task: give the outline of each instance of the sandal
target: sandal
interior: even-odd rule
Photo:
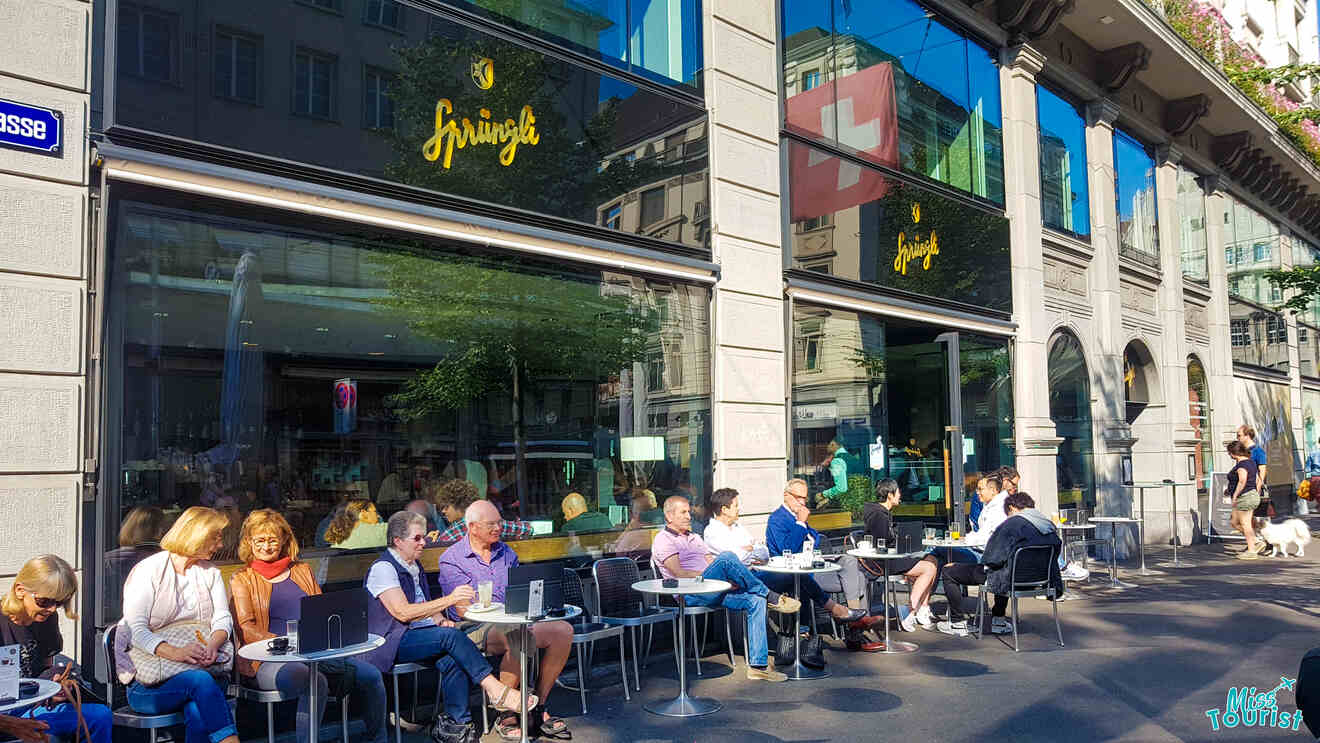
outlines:
[[[561,718],[548,715],[544,706],[537,706],[530,711],[533,717],[529,722],[538,729],[542,736],[557,739],[568,740],[572,737],[566,722]]]
[[[494,727],[499,738],[504,741],[521,741],[521,723],[520,718],[516,715],[509,715],[497,719]]]
[[[521,708],[508,705],[507,700],[510,693],[515,691],[513,688],[506,685],[498,699],[492,699],[487,695],[492,707],[498,712],[507,712],[517,714],[521,712]],[[527,704],[529,710],[537,707],[539,703],[538,697],[534,694],[527,695]]]

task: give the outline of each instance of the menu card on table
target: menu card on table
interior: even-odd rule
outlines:
[[[20,645],[9,645],[0,647],[0,699],[17,701],[19,696],[20,666]]]

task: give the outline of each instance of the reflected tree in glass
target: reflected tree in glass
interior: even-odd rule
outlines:
[[[540,275],[520,271],[510,263],[463,257],[442,258],[398,252],[374,257],[386,286],[385,296],[372,300],[378,308],[403,320],[416,333],[441,343],[447,352],[439,362],[409,378],[392,400],[400,416],[410,421],[430,414],[457,410],[494,392],[507,392],[513,397],[515,462],[519,499],[527,497],[526,448],[524,400],[530,388],[549,380],[611,378],[645,359],[649,341],[659,329],[657,315],[631,294],[612,294],[600,282],[559,275]]]

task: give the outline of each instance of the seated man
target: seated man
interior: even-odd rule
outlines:
[[[435,495],[438,509],[449,523],[437,536],[429,538],[433,543],[450,544],[457,542],[466,536],[467,528],[464,515],[469,506],[481,499],[476,487],[466,480],[451,480],[440,484]],[[527,538],[533,535],[533,528],[529,522],[518,520],[501,520],[499,538],[504,541]]]
[[[672,496],[666,499],[664,507],[666,527],[656,535],[652,548],[652,557],[663,578],[690,578],[699,576],[726,581],[734,585],[734,590],[721,594],[695,594],[685,597],[689,605],[720,605],[747,613],[748,667],[747,677],[752,680],[785,681],[787,675],[769,668],[766,630],[766,609],[782,613],[795,613],[801,604],[791,597],[770,591],[731,551],[712,556],[701,537],[691,532],[690,504],[684,496]]]
[[[914,631],[919,623],[924,629],[935,629],[928,601],[939,573],[939,558],[929,554],[921,558],[898,559],[889,561],[889,573],[903,576],[911,585],[909,592],[909,607],[899,607],[900,628],[905,631]],[[868,534],[876,540],[883,540],[887,546],[897,545],[898,537],[893,521],[892,510],[900,502],[901,493],[897,482],[889,477],[876,483],[875,489],[877,500],[866,504],[862,516]],[[884,575],[884,567],[868,565],[868,570],[876,575]]]
[[[590,511],[584,497],[576,492],[570,492],[561,503],[561,509],[565,518],[565,522],[562,529],[566,533],[573,533],[612,530],[614,526],[607,515],[599,511]]]
[[[510,569],[518,564],[518,556],[501,539],[502,519],[494,504],[478,499],[467,508],[463,518],[470,526],[465,537],[447,549],[440,557],[438,569],[441,588],[445,592],[465,590],[470,597],[481,581],[492,581],[492,601],[504,602]],[[518,649],[532,642],[541,652],[535,695],[542,701],[546,700],[565,665],[571,650],[574,629],[565,621],[544,621],[531,625],[530,631],[502,625],[479,624],[467,633],[480,645],[484,644],[486,654],[504,656],[499,672],[501,682],[517,689],[523,682],[519,675]],[[507,714],[498,719],[496,726],[502,739],[518,740],[521,720],[515,715]],[[562,719],[550,716],[542,707],[542,730],[554,736],[567,730],[567,724]],[[466,617],[467,603],[448,608],[451,618],[460,619]]]
[[[724,552],[733,552],[744,565],[766,564],[769,556],[768,551],[763,541],[754,541],[751,536],[739,522],[740,506],[738,492],[731,488],[720,488],[712,494],[709,501],[709,507],[713,517],[703,533],[709,555],[716,556]]]
[[[784,550],[797,554],[808,548],[808,541],[814,549],[825,545],[826,540],[806,523],[811,511],[808,505],[808,485],[803,479],[792,479],[784,486],[782,506],[770,514],[766,529],[766,545],[770,555],[780,555]],[[813,577],[803,576],[801,583],[804,594],[818,605],[827,608],[836,619],[854,622],[866,616],[865,601],[866,579],[855,557],[844,555],[839,559],[840,571]],[[844,594],[848,607],[841,606],[825,596],[826,592]],[[792,575],[777,574],[775,578],[785,579],[792,584]]]
[[[366,654],[364,659],[386,674],[396,662],[415,662],[435,658],[446,708],[431,735],[436,742],[475,743],[480,739],[470,722],[469,691],[472,684],[479,684],[499,710],[519,710],[521,699],[492,675],[492,669],[474,643],[442,615],[446,609],[471,602],[475,596],[473,589],[460,585],[441,598],[432,599],[427,577],[418,560],[424,548],[425,517],[406,510],[393,514],[387,524],[388,548],[371,567],[365,581],[366,590],[377,600],[369,604],[368,631],[386,638],[381,647]]]
[[[977,490],[978,499],[983,505],[978,521],[977,529],[966,534],[964,540],[970,546],[976,548],[984,548],[995,530],[1007,517],[1004,506],[1007,493],[1003,491],[1002,479],[997,474],[991,474],[978,479]]]
[[[956,564],[945,566],[943,574],[945,593],[951,608],[952,621],[940,621],[937,626],[938,630],[947,634],[966,636],[968,632],[966,617],[976,613],[979,602],[968,599],[966,587],[970,585],[984,585],[986,590],[995,594],[989,626],[982,628],[996,634],[1012,632],[1012,623],[1005,617],[1011,585],[1011,560],[1019,547],[1047,545],[1061,550],[1061,542],[1053,522],[1034,508],[1034,500],[1024,492],[1019,491],[1005,498],[1007,519],[998,526],[986,547],[982,562],[978,564]],[[1062,597],[1063,584],[1054,560],[1049,560],[1047,566],[1033,566],[1039,569],[1049,569],[1052,588]]]

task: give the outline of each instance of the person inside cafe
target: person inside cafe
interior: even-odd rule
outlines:
[[[169,526],[169,522],[163,510],[155,506],[139,506],[131,509],[124,517],[118,535],[118,548],[106,553],[103,558],[104,574],[101,579],[106,593],[105,604],[109,606],[119,606],[122,602],[122,587],[130,571],[137,563],[160,550],[159,543]]]
[[[66,561],[55,555],[43,555],[29,560],[20,568],[9,589],[0,600],[0,646],[16,645],[19,649],[19,675],[24,678],[56,679],[65,672],[65,663],[57,663],[57,657],[64,649],[57,611],[62,610],[71,621],[79,618],[71,607],[78,587],[76,574]],[[62,692],[53,698],[51,704],[34,707],[23,712],[22,716],[46,722],[48,734],[73,740],[79,733],[79,714],[85,721],[92,739],[86,743],[111,743],[113,718],[110,709],[103,704],[83,703],[79,712]]]
[[[264,509],[253,512],[243,521],[238,549],[239,559],[248,566],[231,576],[229,583],[237,625],[236,636],[239,646],[265,642],[286,632],[288,622],[300,620],[301,598],[320,594],[321,590],[308,563],[298,560],[299,545],[288,522],[277,511]],[[260,663],[239,659],[236,667],[244,683],[263,690],[278,690],[287,699],[298,699],[295,727],[298,740],[308,740],[309,724],[320,724],[329,695],[329,686],[326,674],[352,681],[351,697],[361,701],[367,742],[384,743],[387,739],[385,714],[386,698],[382,674],[377,668],[357,657],[322,662],[316,681],[318,688],[318,706],[313,716],[309,707],[309,667],[302,663]]]
[[[806,523],[811,511],[808,505],[808,486],[805,480],[795,478],[786,483],[782,496],[782,505],[769,515],[766,530],[766,545],[770,555],[778,555],[786,551],[797,553],[810,549],[823,549],[828,541]],[[846,608],[829,600],[831,614],[842,621],[854,622],[866,616],[865,605],[866,579],[855,557],[843,555],[838,559],[839,571],[815,576],[803,576],[802,583],[804,592],[811,591],[810,598],[819,605],[825,605],[818,598],[826,593],[842,593],[847,603]]]
[[[439,524],[435,517],[439,515],[432,503],[426,499],[419,498],[411,500],[405,505],[404,509],[418,514],[422,516],[427,520],[427,532],[438,530]]]
[[[1036,510],[1034,500],[1026,493],[1021,491],[1005,497],[1006,518],[995,530],[985,548],[982,562],[975,564],[951,564],[943,569],[943,583],[950,606],[951,620],[937,622],[937,630],[946,634],[965,636],[969,633],[967,618],[976,614],[980,598],[970,599],[967,594],[967,585],[982,585],[995,596],[988,624],[981,631],[1002,634],[1013,632],[1013,625],[1006,615],[1013,577],[1011,561],[1018,548],[1045,545],[1061,551],[1061,542],[1055,525],[1048,517]],[[1019,580],[1048,571],[1051,585],[1060,597],[1063,593],[1063,583],[1055,560],[1027,555],[1019,564]]]
[[[382,522],[375,506],[370,500],[363,498],[354,498],[347,502],[342,513],[336,517],[326,532],[326,540],[335,549],[358,549],[383,547],[386,543],[386,525]]]
[[[902,576],[909,584],[909,606],[899,607],[900,628],[905,631],[914,631],[918,625],[931,631],[934,627],[929,599],[939,575],[939,558],[931,554],[922,557],[888,560],[889,574]],[[886,546],[895,546],[899,542],[893,516],[893,508],[901,501],[901,492],[898,484],[893,478],[884,478],[875,484],[876,500],[865,504],[862,515],[867,534],[877,541],[883,540]],[[873,575],[885,576],[885,567],[868,561],[865,568]]]
[[[666,499],[664,507],[666,527],[656,534],[652,547],[652,557],[663,578],[693,578],[698,576],[727,581],[735,588],[724,593],[690,595],[685,598],[689,605],[726,607],[747,612],[748,679],[777,682],[786,681],[786,675],[768,667],[768,648],[766,630],[767,610],[785,614],[795,614],[801,607],[797,599],[771,590],[747,568],[733,551],[712,555],[703,539],[690,530],[691,518],[690,505],[686,497],[676,495]]]
[[[432,731],[433,743],[475,743],[480,738],[472,725],[468,702],[471,685],[479,685],[497,711],[515,713],[522,709],[520,696],[494,676],[491,668],[479,647],[446,616],[445,611],[470,603],[477,595],[471,586],[455,585],[433,600],[428,577],[418,561],[425,548],[425,518],[407,510],[394,513],[386,524],[389,546],[372,565],[365,580],[366,590],[376,600],[369,603],[368,631],[386,638],[382,647],[365,654],[363,658],[381,672],[387,672],[397,662],[421,662],[434,659],[441,678],[444,711]],[[529,696],[529,704],[536,704],[536,698]]]
[[[208,670],[217,665],[232,635],[232,620],[226,588],[219,569],[209,561],[221,545],[228,517],[211,508],[196,505],[184,511],[161,540],[161,551],[139,562],[130,573],[124,588],[123,615],[114,643],[116,672],[121,682],[127,684],[127,703],[134,711],[148,716],[184,712],[186,743],[238,743],[235,722],[222,687]],[[149,687],[136,678],[137,671],[129,650],[130,645],[138,650],[191,667]],[[189,620],[209,628],[197,641],[170,640],[158,633],[168,626]]]
[[[564,533],[590,532],[612,530],[614,527],[608,516],[602,512],[589,510],[585,499],[579,492],[571,492],[561,501],[561,509],[565,519],[562,529]]]
[[[637,558],[642,558],[650,549],[653,536],[654,526],[643,521],[643,514],[650,508],[651,499],[641,491],[634,491],[630,499],[630,518],[612,548],[613,552],[619,555]]]
[[[436,494],[437,506],[443,515],[450,523],[433,541],[440,544],[451,544],[459,542],[467,535],[467,528],[465,514],[472,504],[484,499],[474,486],[469,481],[453,479],[440,484]],[[533,528],[530,523],[520,520],[501,519],[499,536],[502,541],[507,541],[527,538],[533,536]]]
[[[842,495],[848,491],[848,476],[855,474],[864,474],[864,469],[860,460],[850,452],[836,439],[831,439],[827,446],[827,456],[821,466],[828,470],[831,486],[816,495],[816,507],[822,507],[828,505],[833,499]]]
[[[468,604],[482,582],[490,581],[492,601],[504,602],[510,568],[519,565],[517,554],[501,540],[502,520],[498,511],[490,501],[478,500],[470,505],[463,516],[468,526],[466,537],[447,548],[440,558],[438,571],[441,590],[454,594],[464,592],[469,602],[448,608],[450,619],[466,619]],[[565,620],[539,622],[526,629],[482,623],[469,631],[469,636],[485,647],[486,654],[504,656],[499,672],[501,682],[518,689],[525,680],[521,678],[518,659],[519,649],[533,646],[541,653],[534,696],[544,703],[570,656],[573,637],[573,627]],[[555,736],[567,731],[567,725],[562,719],[551,716],[541,704],[532,713],[541,715],[540,730]],[[504,714],[496,722],[501,739],[514,740],[519,739],[520,721],[514,714]]]

